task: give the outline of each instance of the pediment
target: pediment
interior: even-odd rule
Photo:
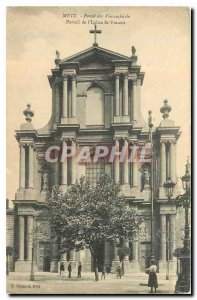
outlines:
[[[117,61],[121,61],[130,62],[131,58],[128,57],[112,51],[99,47],[91,47],[70,57],[67,58],[60,61],[60,65],[63,65],[69,63],[79,63],[81,67],[82,66],[95,67],[101,67],[108,64],[111,65],[112,62]]]

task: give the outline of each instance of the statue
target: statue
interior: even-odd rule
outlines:
[[[43,174],[43,186],[42,191],[46,192],[47,191],[49,190],[49,181],[48,174],[49,173],[45,172]]]
[[[136,55],[136,49],[133,45],[131,48],[132,53],[131,58],[133,65],[136,65],[138,59]]]
[[[59,66],[59,62],[61,61],[60,54],[60,53],[57,49],[56,52],[56,58],[55,60],[56,68],[60,67]]]
[[[60,53],[57,49],[56,52],[57,59],[60,59]]]
[[[144,190],[149,190],[150,188],[150,172],[148,168],[145,168],[144,171]]]
[[[131,49],[132,51],[132,55],[135,56],[136,50],[136,49],[133,45]]]

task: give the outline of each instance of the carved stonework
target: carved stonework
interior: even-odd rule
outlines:
[[[55,62],[56,68],[59,68],[59,64],[61,60],[60,57],[60,53],[57,49],[56,51],[56,57]]]
[[[23,113],[26,117],[26,121],[29,122],[31,122],[32,118],[34,115],[34,113],[31,109],[31,104],[27,104],[27,108],[23,111]]]
[[[161,108],[160,111],[163,115],[164,120],[165,119],[169,117],[169,112],[172,110],[170,105],[168,105],[168,100],[164,100],[164,104]]]
[[[49,176],[47,171],[45,171],[42,176],[43,180],[43,184],[42,191],[46,192],[49,191]]]

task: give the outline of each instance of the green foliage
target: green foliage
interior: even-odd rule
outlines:
[[[120,188],[108,175],[104,174],[100,179],[95,188],[91,188],[85,177],[82,177],[74,184],[69,187],[67,192],[64,195],[59,187],[54,187],[52,194],[52,198],[48,201],[52,211],[50,222],[51,226],[51,232],[54,238],[59,239],[62,251],[67,251],[75,248],[77,250],[83,249],[84,247],[88,246],[94,258],[99,258],[99,252],[104,241],[108,241],[116,245],[119,243],[120,238],[127,239],[131,238],[137,235],[137,234],[141,220],[136,214],[128,205],[124,196],[121,192]]]
[[[124,258],[124,257],[130,254],[130,250],[129,247],[125,246],[126,245],[121,245],[118,249],[118,254],[121,262]]]

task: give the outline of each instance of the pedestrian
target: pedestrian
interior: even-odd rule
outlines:
[[[108,275],[110,272],[110,266],[109,263],[106,267],[106,271]]]
[[[77,278],[81,278],[82,265],[80,261],[78,267],[78,274]]]
[[[153,289],[154,287],[155,293],[157,292],[156,289],[158,288],[158,284],[156,270],[157,272],[157,267],[154,260],[151,260],[150,264],[151,264],[149,268],[144,271],[148,274],[149,274],[148,284],[148,287],[152,288],[151,289],[151,291],[149,292],[153,293]]]
[[[61,262],[60,267],[60,276],[63,277],[65,268],[64,269],[64,264],[65,263]]]
[[[69,273],[68,278],[71,278],[72,267],[70,262],[68,265],[68,271]]]
[[[106,267],[104,265],[103,267],[101,276],[101,280],[104,279],[105,280],[106,271]]]
[[[118,265],[116,271],[117,275],[117,279],[120,278],[121,280],[122,273],[122,269],[120,265]]]

